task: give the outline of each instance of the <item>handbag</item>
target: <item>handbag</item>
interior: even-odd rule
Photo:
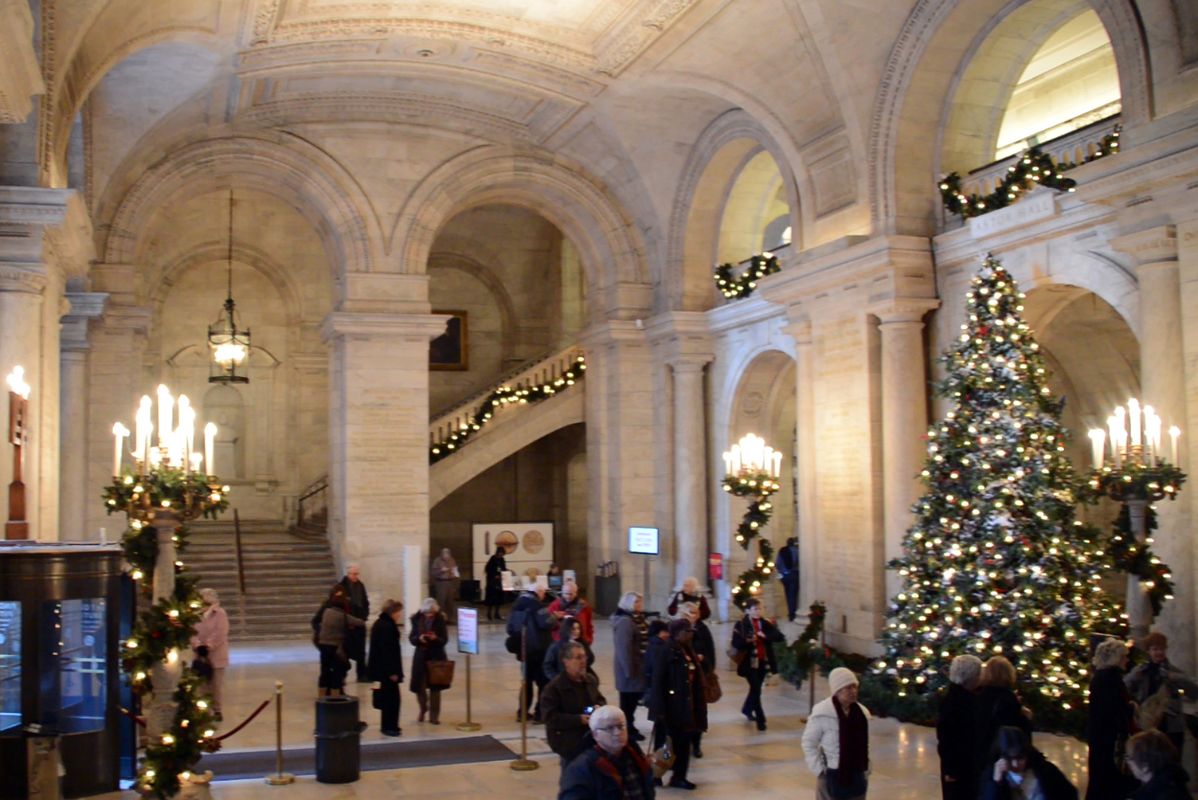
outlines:
[[[450,660],[430,661],[426,662],[427,677],[426,682],[429,688],[440,689],[450,688],[453,682],[455,661]]]
[[[719,701],[722,696],[722,688],[717,674],[713,671],[709,672],[703,671],[702,676],[703,683],[702,686],[705,703],[710,705]]]
[[[740,650],[733,646],[729,646],[726,655],[733,664],[738,667],[745,661],[749,654],[748,650]]]
[[[671,738],[666,736],[661,747],[649,752],[649,758],[655,777],[660,778],[667,772],[672,769],[676,759],[676,754],[673,749]],[[657,727],[655,723],[651,741],[657,741]]]
[[[841,785],[837,769],[828,768],[824,773],[825,781],[825,786],[828,796],[834,800],[848,800],[865,796],[868,786],[866,772],[856,772],[847,785]]]

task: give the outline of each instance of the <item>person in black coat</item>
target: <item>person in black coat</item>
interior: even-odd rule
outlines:
[[[1133,729],[1134,709],[1130,695],[1124,684],[1124,672],[1127,662],[1127,648],[1123,642],[1113,639],[1105,639],[1095,650],[1093,661],[1095,667],[1089,689],[1089,714],[1086,727],[1088,749],[1088,782],[1085,800],[1123,800],[1134,790],[1136,782],[1121,770],[1119,760]]]
[[[592,667],[595,659],[592,649],[580,638],[581,632],[581,625],[576,618],[567,616],[561,619],[558,629],[559,639],[551,644],[545,654],[542,664],[542,671],[547,684],[557,677],[563,671],[562,654],[562,646],[571,641],[576,641],[583,647],[587,658],[587,671],[594,675]]]
[[[439,724],[442,688],[429,686],[427,664],[432,661],[447,661],[446,648],[448,638],[446,621],[436,600],[430,597],[424,600],[420,611],[410,618],[409,642],[416,647],[413,657],[409,688],[417,697],[420,709],[417,722],[423,722],[427,714],[431,724]]]
[[[506,570],[506,562],[504,557],[507,551],[504,546],[498,545],[495,552],[489,559],[484,567],[485,583],[484,602],[487,608],[487,619],[503,621],[503,617],[499,613],[504,601],[504,593],[502,585],[502,572]]]
[[[624,800],[631,796],[654,800],[655,796],[654,776],[652,766],[636,744],[629,741],[627,723],[623,712],[617,706],[601,706],[590,717],[589,724],[590,734],[583,742],[581,754],[572,760],[561,776],[559,788],[558,800]]]
[[[544,658],[552,642],[552,632],[558,622],[548,611],[546,601],[546,589],[543,585],[537,584],[517,598],[509,613],[508,632],[523,636],[524,697],[518,700],[519,706],[517,714],[518,722],[521,713],[528,714],[532,721],[540,723],[539,706],[541,692],[548,681],[543,672]],[[534,707],[532,688],[536,685],[536,704]]]
[[[1191,796],[1187,786],[1189,776],[1179,764],[1179,754],[1168,735],[1158,730],[1151,730],[1136,734],[1129,739],[1127,747],[1127,763],[1132,773],[1143,785],[1130,797],[1134,800],[1188,800]]]
[[[1023,708],[1015,689],[1017,682],[1015,667],[1003,656],[996,656],[987,660],[983,667],[980,687],[975,696],[975,761],[977,773],[985,780],[985,773],[993,764],[994,760],[992,756],[998,730],[1005,726],[1015,727],[1024,731],[1030,742],[1032,730],[1030,712]]]
[[[551,749],[561,757],[563,770],[572,758],[580,752],[582,742],[588,730],[590,713],[607,702],[598,688],[598,678],[587,670],[585,649],[583,642],[564,642],[561,648],[564,670],[546,685],[541,697],[539,710],[546,727],[546,739]]]
[[[767,730],[766,719],[761,702],[761,690],[767,673],[776,674],[778,670],[772,643],[781,641],[783,637],[774,625],[763,617],[763,607],[760,599],[752,598],[746,601],[744,617],[735,625],[732,636],[732,651],[743,655],[737,667],[737,674],[748,682],[749,690],[741,710],[742,714],[751,721],[755,721],[758,731]]]
[[[345,590],[350,602],[349,614],[362,620],[368,620],[370,605],[366,588],[360,577],[360,567],[356,564],[349,564],[343,577],[339,583]],[[356,677],[359,682],[367,681],[366,634],[366,627],[351,627],[346,631],[345,646],[346,655],[356,663]]]
[[[680,619],[669,622],[670,644],[658,650],[652,670],[653,682],[649,689],[648,703],[651,714],[659,725],[664,725],[674,745],[675,760],[668,786],[687,789],[696,787],[687,777],[694,735],[707,729],[707,709],[703,691],[702,668],[692,647],[693,633],[689,621]]]
[[[976,800],[978,776],[975,760],[975,692],[981,679],[982,661],[973,655],[961,655],[954,658],[950,666],[950,683],[941,700],[936,728],[943,800]]]
[[[693,634],[692,647],[698,658],[706,681],[715,673],[716,663],[716,657],[714,641],[712,634],[706,623],[702,621],[699,607],[693,603],[683,603],[679,608],[679,617],[687,620],[691,623]],[[703,754],[701,749],[702,731],[697,731],[693,737],[693,754],[695,758],[702,758]]]
[[[379,682],[378,694],[381,732],[387,736],[398,736],[402,733],[399,725],[400,699],[400,686],[404,679],[399,628],[402,621],[403,603],[388,599],[384,605],[382,612],[371,629],[368,669],[371,680]]]
[[[1038,784],[1044,800],[1078,800],[1078,792],[1061,771],[1030,744],[1027,734],[1021,728],[1010,726],[1001,726],[997,733],[994,753],[997,757],[989,764],[982,778],[980,800],[1010,800],[1014,797],[1023,797],[1023,793],[1013,794],[1012,787],[1024,784],[1032,775]]]
[[[672,597],[667,609],[668,613],[672,616],[677,616],[680,604],[689,602],[694,603],[699,606],[701,620],[707,620],[711,615],[710,607],[703,592],[698,578],[692,576],[684,579],[680,588]]]
[[[784,588],[784,593],[787,605],[788,621],[794,622],[796,617],[798,603],[799,583],[799,551],[797,537],[790,537],[778,552],[775,561],[778,573]]]

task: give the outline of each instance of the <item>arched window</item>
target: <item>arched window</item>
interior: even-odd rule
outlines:
[[[783,231],[789,227],[791,212],[781,174],[775,161],[768,151],[760,149],[747,159],[732,181],[727,193],[720,225],[717,263],[740,262],[761,251],[776,248],[783,244]]]
[[[1001,159],[1119,113],[1121,109],[1121,98],[1115,58],[1109,37],[1098,15],[1092,10],[1087,10],[1060,26],[1038,49],[1019,77],[1008,101],[996,142],[995,159]]]

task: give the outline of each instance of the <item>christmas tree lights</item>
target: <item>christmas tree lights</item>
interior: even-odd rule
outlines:
[[[928,695],[946,684],[949,663],[956,655],[1006,656],[1018,669],[1024,702],[1036,712],[1039,725],[1072,728],[1084,704],[1090,669],[1090,636],[1096,632],[1123,634],[1126,616],[1099,584],[1108,560],[1095,531],[1075,519],[1075,471],[1065,452],[1067,434],[1060,422],[1062,402],[1050,394],[1044,360],[1023,315],[1023,295],[999,261],[988,257],[967,295],[967,320],[955,345],[943,357],[948,374],[938,390],[953,406],[929,432],[923,481],[927,491],[912,509],[917,519],[904,538],[904,555],[890,564],[903,578],[903,588],[893,599],[881,640],[886,653],[875,665],[877,676],[900,696]]]

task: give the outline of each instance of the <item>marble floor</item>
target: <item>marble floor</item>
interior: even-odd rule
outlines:
[[[808,686],[799,691],[776,680],[764,690],[769,731],[759,732],[738,713],[745,685],[732,671],[720,670],[725,697],[709,710],[710,728],[704,739],[704,759],[693,761],[689,778],[700,786],[694,793],[666,790],[661,796],[784,798],[814,796],[815,779],[806,768],[799,743],[808,706]],[[554,799],[559,771],[558,760],[543,741],[543,727],[529,725],[528,754],[540,767],[532,772],[515,772],[504,762],[363,772],[358,783],[331,786],[303,776],[290,786],[270,787],[262,781],[216,781],[212,795],[225,800],[276,798],[280,800],[423,798],[471,800],[489,796]],[[276,680],[284,682],[283,746],[312,746],[317,655],[310,642],[235,644],[227,679],[224,730],[230,730],[273,693]],[[871,723],[871,800],[924,800],[939,797],[935,730],[878,718]],[[479,733],[494,736],[519,754],[521,726],[515,721],[518,663],[504,650],[502,625],[483,626],[480,655],[471,657],[472,719],[483,727]],[[455,687],[444,694],[441,726],[415,722],[415,697],[404,690],[401,718],[403,740],[440,739],[450,748],[454,737],[476,735],[457,731],[455,725],[466,719],[464,656],[453,655],[459,666]],[[1080,787],[1085,784],[1085,744],[1064,737],[1038,733],[1036,743]],[[227,749],[273,749],[275,740],[275,714],[273,706],[225,743]],[[609,702],[618,700],[612,684],[610,631],[605,620],[596,622],[596,669]],[[363,743],[385,740],[378,730],[377,712],[369,708],[370,683],[348,685],[362,700],[362,717],[372,724],[363,735]],[[731,625],[714,625],[716,642],[728,641]],[[134,792],[100,794],[104,800],[135,798]],[[816,701],[826,696],[827,686],[821,678],[816,687]],[[641,708],[637,726],[646,734],[650,730]]]

